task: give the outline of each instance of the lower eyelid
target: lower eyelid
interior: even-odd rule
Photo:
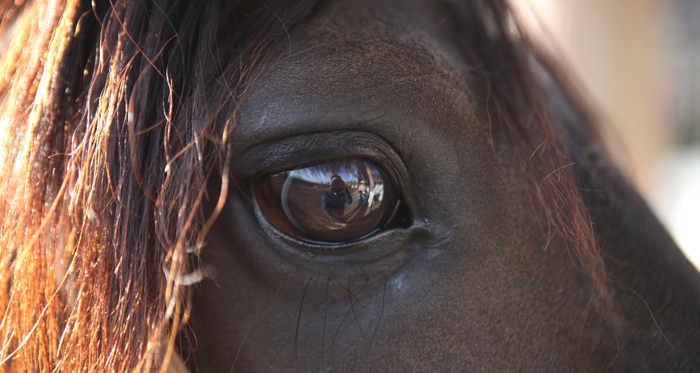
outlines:
[[[271,223],[265,222],[260,225],[262,237],[267,244],[256,249],[255,256],[260,270],[268,276],[275,276],[280,267],[270,266],[270,262],[277,260],[289,276],[300,276],[307,280],[310,273],[316,276],[375,276],[390,272],[404,264],[409,259],[421,252],[423,248],[431,246],[434,239],[434,234],[419,222],[406,229],[392,229],[355,241],[336,244],[332,245],[301,241],[276,229]],[[263,219],[258,209],[256,213],[259,219]]]

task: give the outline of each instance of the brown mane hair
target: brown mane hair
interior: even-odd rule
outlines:
[[[226,198],[229,136],[238,104],[261,67],[272,63],[271,46],[287,41],[287,32],[313,11],[314,1],[131,1],[38,0],[25,3],[8,0],[0,2],[2,43],[8,42],[0,61],[0,129],[4,135],[0,149],[0,310],[4,310],[0,331],[0,370],[43,371],[145,371],[167,369],[179,332],[188,319],[190,285],[205,276],[206,269],[198,265],[197,254],[212,219],[204,218],[200,205],[211,173],[222,175],[222,196],[208,196],[221,202]],[[533,199],[542,203],[556,232],[569,241],[583,270],[590,275],[601,294],[605,294],[605,279],[591,223],[577,187],[577,177],[547,99],[535,80],[530,64],[533,53],[528,44],[513,35],[508,6],[501,0],[454,4],[453,23],[472,59],[483,64],[478,70],[488,91],[485,114],[508,131],[513,146],[539,193]]]
[[[548,220],[541,223],[549,236],[555,233],[566,241],[582,270],[592,279],[596,293],[609,306],[611,300],[606,284],[606,277],[598,243],[587,208],[581,194],[576,165],[567,142],[573,134],[571,128],[564,129],[550,96],[559,94],[558,98],[575,117],[573,125],[584,129],[587,149],[578,149],[584,158],[592,159],[594,155],[606,157],[593,111],[585,102],[568,76],[547,53],[537,48],[525,30],[519,28],[506,1],[475,0],[460,2],[449,2],[447,14],[452,16],[456,33],[462,37],[463,48],[476,66],[473,71],[482,79],[474,81],[483,94],[477,98],[484,112],[482,116],[489,126],[499,125],[506,130],[512,149],[525,174],[529,176],[537,191],[532,200],[543,206]]]

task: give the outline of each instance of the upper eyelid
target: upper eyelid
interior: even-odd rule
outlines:
[[[287,171],[303,165],[336,158],[354,157],[365,158],[381,165],[388,171],[391,177],[400,176],[391,174],[396,167],[404,163],[394,149],[378,136],[362,132],[344,131],[301,135],[261,144],[251,147],[235,158],[231,168],[231,173],[242,179],[250,179],[273,173]]]

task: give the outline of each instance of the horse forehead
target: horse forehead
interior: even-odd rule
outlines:
[[[439,2],[426,0],[355,0],[351,1],[339,0],[322,2],[315,13],[305,24],[301,29],[309,32],[322,31],[327,31],[336,36],[344,35],[353,38],[368,36],[393,37],[400,37],[436,23],[443,23],[442,9],[438,6]]]
[[[302,91],[306,94],[321,97],[344,95],[352,96],[364,91],[379,90],[385,93],[393,91],[398,94],[411,91],[439,90],[453,84],[453,80],[445,79],[445,75],[450,75],[443,64],[437,62],[433,55],[425,48],[403,45],[399,42],[387,41],[339,41],[327,44],[320,44],[313,48],[285,57],[263,78],[263,83],[279,88],[284,86],[289,92]]]
[[[451,124],[474,120],[475,106],[465,82],[469,72],[463,70],[466,64],[438,28],[416,21],[413,30],[400,23],[401,18],[387,19],[386,14],[376,14],[366,17],[356,11],[344,14],[342,9],[327,8],[291,34],[287,43],[280,47],[275,63],[267,68],[250,87],[241,111],[244,123],[259,124],[258,129],[271,122],[278,124],[290,121],[333,123],[342,118],[357,123],[376,123],[376,117],[395,118],[410,116],[428,123],[440,123],[447,127]]]
[[[292,31],[288,39],[272,52],[271,65],[265,67],[248,89],[239,111],[234,143],[241,151],[254,144],[305,133],[347,130],[370,131],[392,142],[425,141],[427,136],[452,139],[459,148],[469,144],[465,139],[482,142],[483,134],[475,103],[466,83],[470,73],[458,50],[453,44],[446,24],[420,13],[399,14],[396,9],[376,10],[367,2],[342,2],[336,7],[324,5],[311,19]],[[350,7],[347,3],[366,4],[364,8]]]
[[[368,130],[392,139],[396,133],[406,134],[410,130],[429,129],[464,136],[464,131],[478,132],[478,126],[463,127],[464,123],[478,123],[476,106],[461,78],[444,61],[440,61],[428,50],[429,46],[416,43],[410,46],[396,40],[344,41],[330,43],[317,42],[315,47],[288,55],[263,74],[249,89],[239,113],[236,138],[243,144],[311,132],[339,130]],[[479,132],[470,136],[480,136]]]
[[[290,35],[284,55],[276,65],[271,77],[277,76],[276,86],[283,82],[298,87],[306,83],[316,85],[313,90],[324,97],[330,90],[337,94],[340,90],[350,93],[380,87],[404,90],[418,87],[414,82],[424,79],[443,85],[452,85],[463,79],[456,79],[457,71],[454,66],[464,65],[444,34],[444,23],[428,15],[435,12],[426,11],[426,5],[434,2],[359,1],[326,3],[309,21]],[[420,87],[424,90],[432,87]]]

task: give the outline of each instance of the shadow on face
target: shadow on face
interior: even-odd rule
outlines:
[[[202,261],[216,268],[216,277],[201,283],[195,297],[191,326],[197,345],[190,347],[189,367],[203,371],[331,371],[510,371],[524,368],[566,371],[602,369],[614,359],[615,339],[595,311],[587,312],[592,288],[585,276],[575,270],[562,241],[548,240],[540,222],[547,219],[531,200],[528,181],[515,168],[511,153],[502,150],[503,135],[489,130],[472,97],[469,55],[458,48],[444,8],[436,4],[361,1],[324,3],[310,20],[290,34],[291,48],[248,92],[231,139],[235,153],[231,174],[240,189],[231,191],[203,252]],[[273,222],[272,212],[261,211],[255,189],[270,175],[343,158],[367,159],[385,171],[400,201],[391,218],[362,238],[339,241],[309,238]],[[356,186],[334,174],[328,188],[337,193],[348,190],[356,205],[360,194],[379,196],[358,181]],[[214,186],[208,195],[219,194]]]

